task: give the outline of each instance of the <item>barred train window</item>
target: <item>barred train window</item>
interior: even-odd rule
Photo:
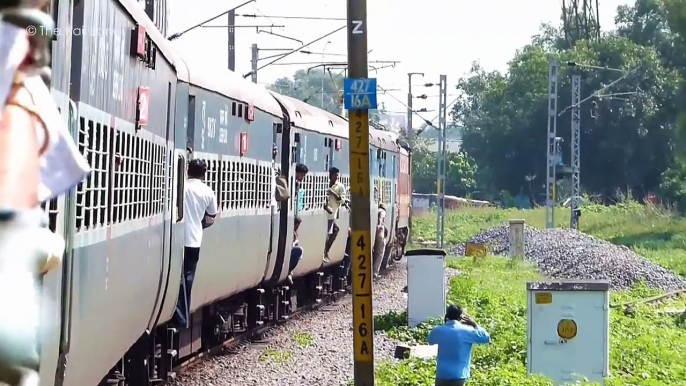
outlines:
[[[237,209],[250,209],[267,208],[271,207],[273,166],[267,162],[258,164],[259,161],[249,160],[205,160],[208,165],[208,170],[204,180],[216,193],[218,209],[222,210]]]
[[[88,179],[79,185],[77,189],[76,218],[76,231],[91,229],[106,224],[108,220],[108,211],[107,182],[109,178],[109,152],[110,132],[106,126],[80,118],[79,139],[79,147],[86,158],[92,170]]]
[[[156,144],[150,141],[84,118],[80,116],[78,142],[79,149],[87,159],[92,169],[91,176],[77,187],[76,208],[76,224],[77,232],[109,224],[116,224],[164,213],[164,194],[167,190],[167,203],[171,203],[171,166],[168,161],[172,153],[167,153],[165,146]],[[165,164],[168,170],[167,182],[165,188]]]
[[[172,191],[173,173],[174,173],[173,169],[174,165],[173,160],[174,160],[173,155],[173,150],[169,148],[166,154],[166,158],[164,161],[163,165],[166,165],[167,172],[167,176],[166,203],[170,211],[172,210]],[[182,178],[183,174],[179,174],[178,178]]]
[[[165,164],[168,164],[165,147],[123,131],[117,131],[113,141],[115,158],[113,163],[114,169],[113,185],[111,189],[112,215],[111,223],[115,224],[163,213],[164,207],[163,196],[166,188],[168,194],[167,202],[171,201],[171,165],[167,165],[170,174],[168,178],[169,182],[165,189]]]

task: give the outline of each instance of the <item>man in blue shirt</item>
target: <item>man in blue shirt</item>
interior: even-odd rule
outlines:
[[[471,351],[473,344],[485,344],[490,343],[489,334],[481,327],[476,324],[472,318],[462,312],[461,307],[450,305],[447,310],[445,318],[445,324],[435,327],[428,336],[428,344],[433,345],[438,345],[436,376],[436,386],[464,386],[470,375]]]

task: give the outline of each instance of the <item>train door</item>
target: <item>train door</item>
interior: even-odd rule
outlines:
[[[59,354],[55,365],[45,366],[41,360],[41,383],[46,380],[50,385],[53,380],[55,385],[63,385],[71,343],[73,286],[74,258],[73,248],[74,242],[76,207],[76,189],[72,189],[65,196],[64,217],[65,241],[66,247],[62,267],[60,313]],[[78,112],[75,102],[69,99],[69,132],[78,144],[79,137]],[[52,359],[47,348],[42,347],[41,358]],[[54,372],[50,371],[44,379],[43,372],[55,368]],[[47,378],[54,374],[54,379]]]
[[[272,192],[270,208],[270,234],[267,258],[265,269],[271,266],[272,259],[274,258],[274,236],[279,237],[278,232],[276,232],[275,226],[278,221],[277,216],[279,207],[275,200],[276,176],[288,175],[287,171],[282,169],[281,162],[278,161],[278,157],[281,152],[281,135],[280,125],[273,123],[273,135],[271,161],[271,169],[272,167],[271,178]]]
[[[155,305],[148,325],[151,330],[157,324],[163,307],[168,283],[172,257],[171,254],[172,224],[168,215],[171,209],[169,206],[170,200],[167,200],[163,208],[164,217],[162,221],[163,225],[162,229],[163,235],[162,252],[160,266],[160,274]],[[174,124],[174,112],[172,106],[172,83],[168,82],[168,90],[166,111],[167,115],[166,120],[166,132],[165,137],[167,144],[164,149],[163,159],[168,159],[165,164],[169,165],[172,159],[169,152],[173,149],[174,137],[173,122]],[[171,168],[165,166],[162,177],[168,187],[167,192],[169,192],[172,185],[172,173]]]

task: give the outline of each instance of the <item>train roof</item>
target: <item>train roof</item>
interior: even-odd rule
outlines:
[[[222,69],[188,61],[187,60],[186,65],[189,70],[189,76],[185,79],[180,77],[179,79],[193,86],[217,93],[229,98],[251,105],[255,108],[275,116],[281,117],[283,114],[281,107],[274,99],[266,88],[262,86],[245,79],[234,72],[227,69]]]
[[[387,131],[383,131],[371,128],[370,129],[370,144],[377,147],[388,151],[397,152],[399,147],[396,142],[397,138],[397,134]]]
[[[281,104],[287,112],[292,123],[297,127],[323,134],[330,135],[342,138],[347,138],[348,134],[348,125],[346,120],[336,115],[315,107],[297,99],[270,91],[273,98]]]
[[[164,57],[175,69],[179,78],[188,78],[188,70],[185,63],[174,49],[172,45],[161,33],[142,8],[132,0],[120,0],[118,1],[134,20],[137,24],[144,27],[149,38],[154,43],[158,50]]]

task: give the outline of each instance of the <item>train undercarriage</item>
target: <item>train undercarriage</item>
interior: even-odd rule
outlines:
[[[157,328],[153,331],[146,331],[102,381],[99,386],[109,385],[126,386],[162,385],[176,378],[179,369],[193,361],[240,340],[249,339],[263,328],[287,321],[295,312],[318,304],[326,300],[334,299],[348,291],[348,277],[345,273],[345,263],[295,279],[292,285],[285,284],[273,287],[258,287],[203,307],[191,315],[190,328],[179,327],[170,322]],[[407,238],[407,229],[397,229],[386,247],[381,269],[382,273],[391,265],[402,258]]]

